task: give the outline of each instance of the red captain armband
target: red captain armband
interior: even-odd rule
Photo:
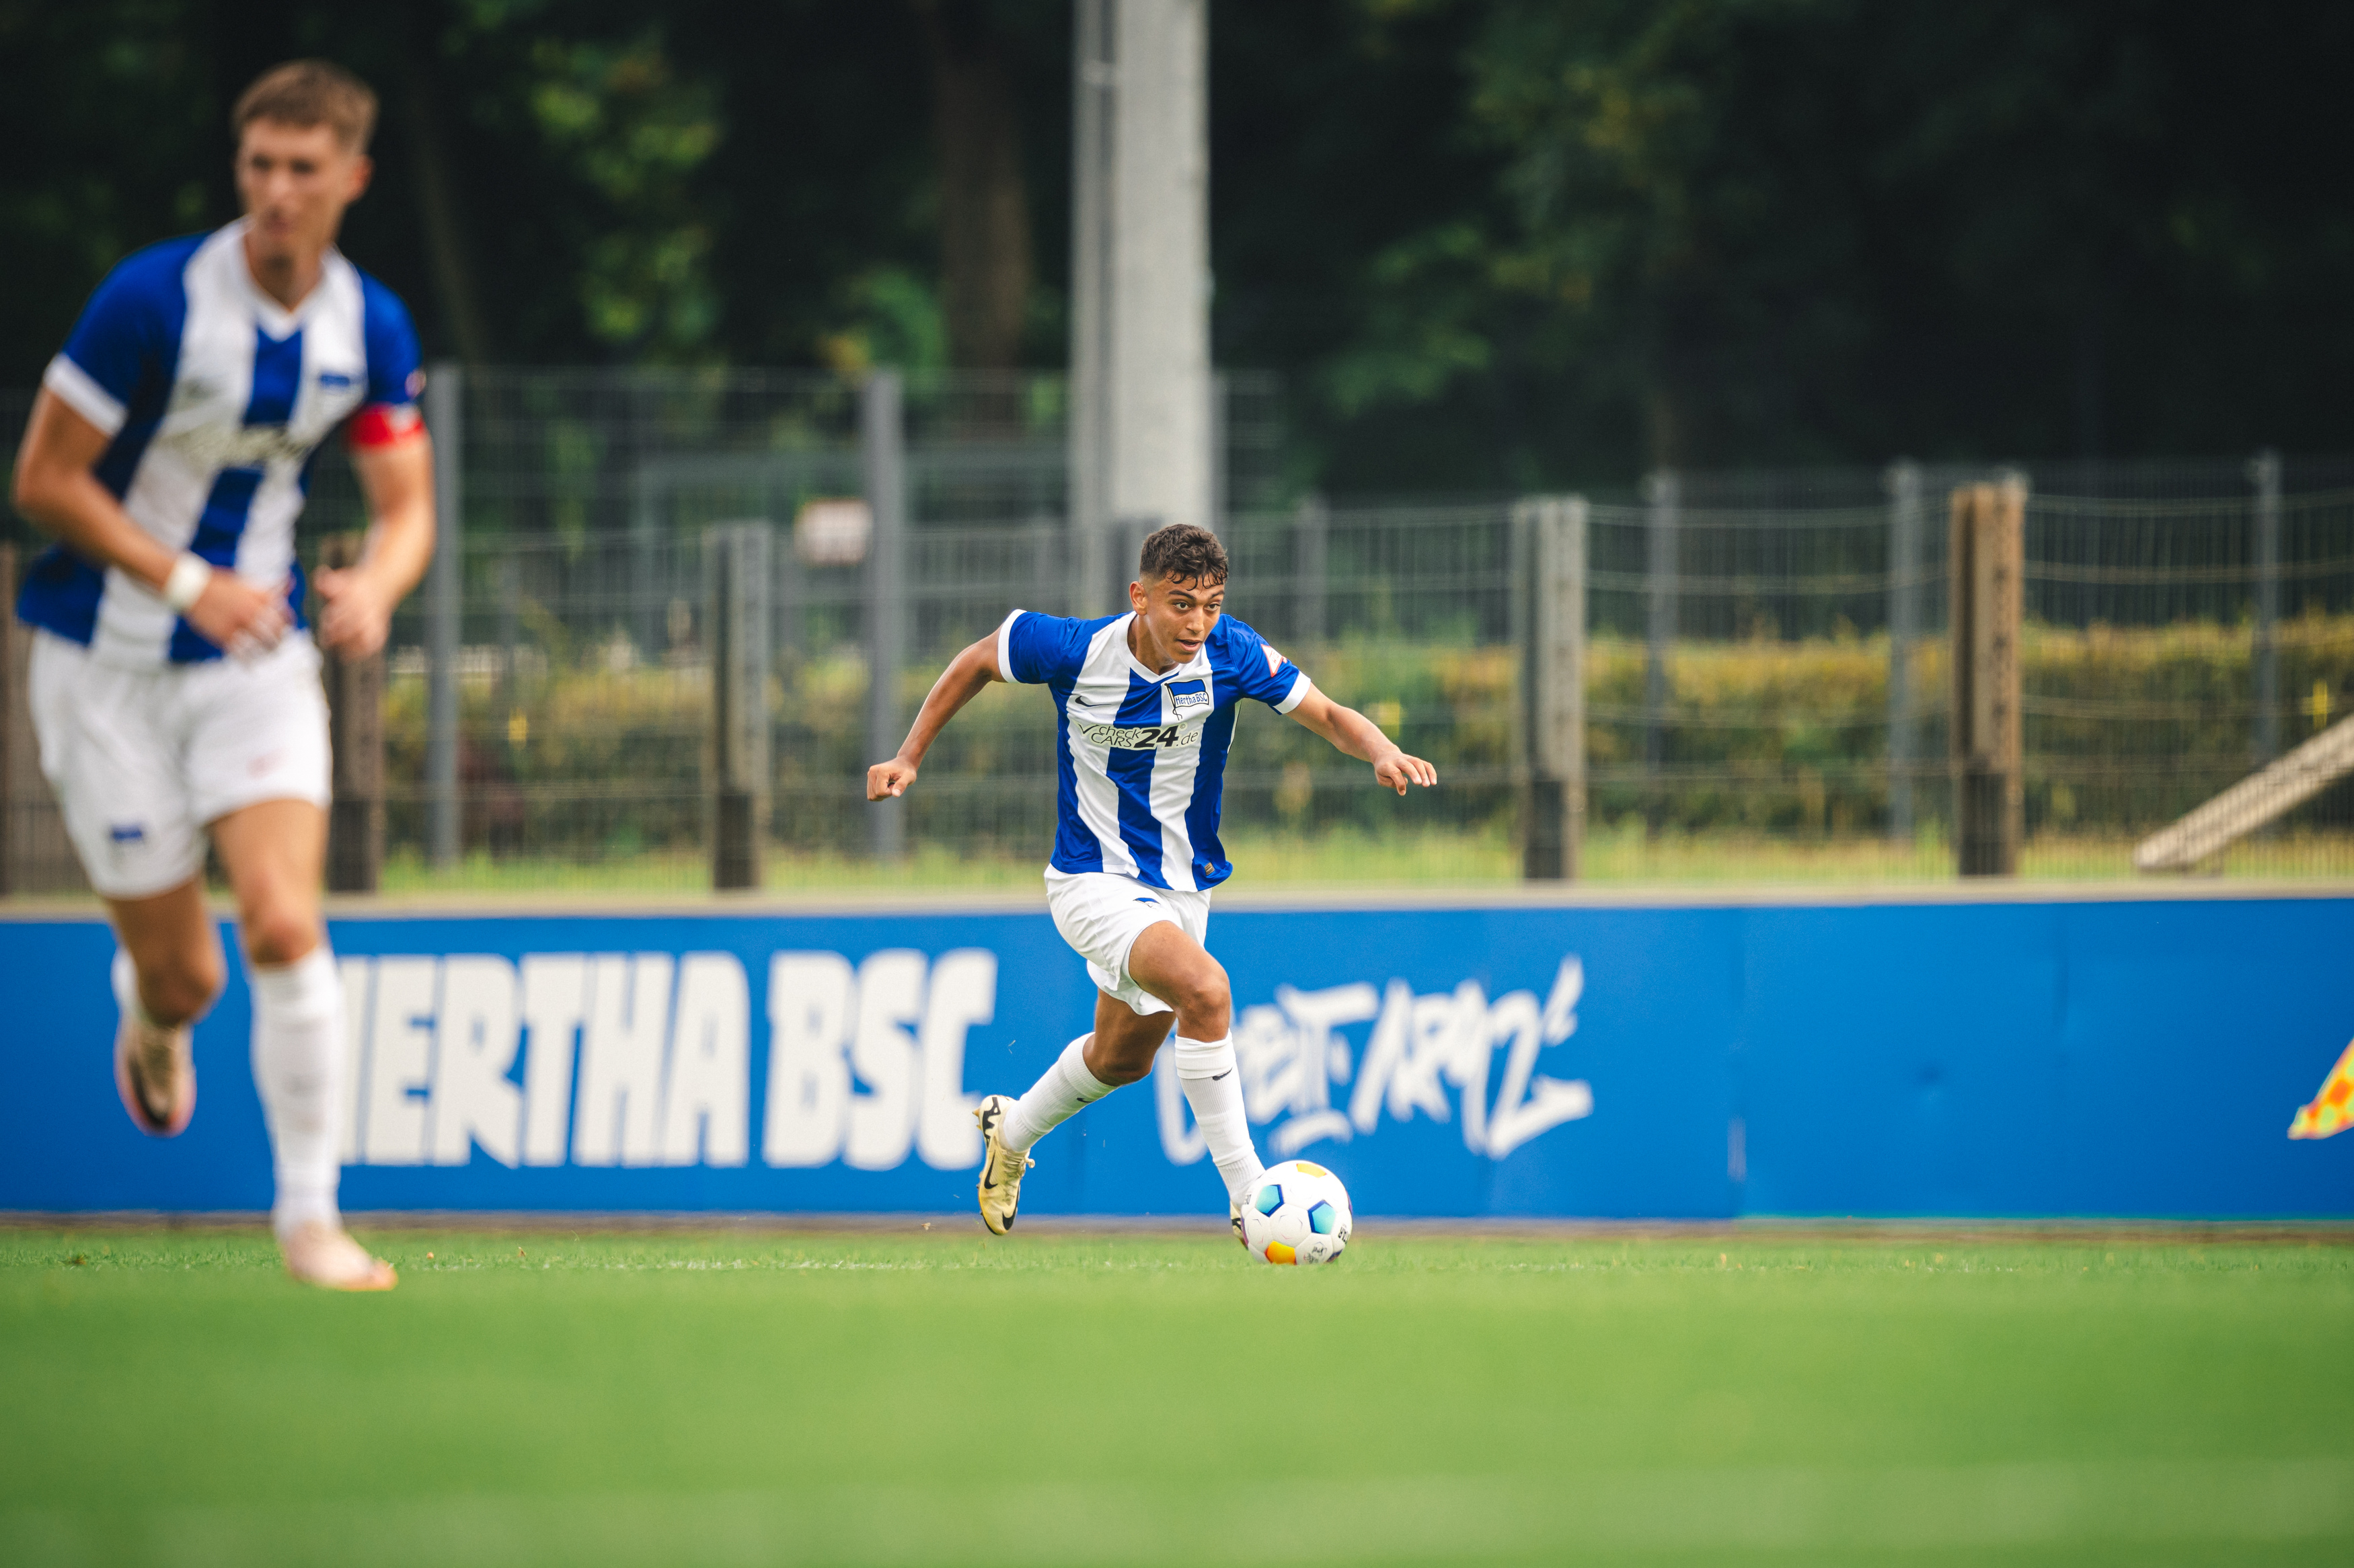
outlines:
[[[420,413],[413,404],[392,405],[370,404],[358,410],[348,422],[346,439],[349,446],[355,449],[374,449],[394,445],[423,433],[424,427]]]

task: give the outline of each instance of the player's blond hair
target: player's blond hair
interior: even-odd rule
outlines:
[[[376,94],[354,74],[333,63],[316,58],[284,62],[262,74],[239,98],[230,115],[231,129],[240,139],[247,125],[260,119],[300,127],[327,124],[348,152],[366,153],[379,111]]]

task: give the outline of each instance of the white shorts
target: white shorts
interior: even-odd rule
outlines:
[[[230,659],[144,669],[100,663],[80,645],[42,631],[35,637],[28,674],[30,705],[43,769],[60,804],[68,832],[97,892],[112,898],[138,898],[167,891],[201,874],[207,826],[229,812],[267,800],[292,799],[326,807],[330,790],[328,721],[317,651],[307,634],[295,633],[250,663]]]
[[[1142,1015],[1173,1011],[1170,1005],[1136,985],[1127,972],[1127,958],[1136,939],[1149,926],[1166,920],[1205,946],[1211,893],[1162,890],[1124,874],[1103,873],[1066,873],[1049,868],[1045,874],[1050,910],[1060,935],[1087,962],[1088,973],[1099,990]]]

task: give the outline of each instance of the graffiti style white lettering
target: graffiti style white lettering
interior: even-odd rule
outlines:
[[[1564,1122],[1591,1115],[1594,1097],[1585,1080],[1562,1081],[1532,1075],[1540,1048],[1564,1043],[1577,1028],[1575,1009],[1585,986],[1582,963],[1574,956],[1564,960],[1544,1009],[1522,1023],[1516,1019],[1511,1049],[1488,1137],[1489,1153],[1499,1160],[1532,1138]]]
[[[444,962],[435,1027],[436,1045],[429,1107],[432,1128],[432,1160],[439,1165],[466,1164],[475,1145],[504,1166],[517,1163],[522,1097],[507,1077],[518,1046],[515,971],[505,959],[488,956],[452,956]]]
[[[1374,1017],[1380,995],[1372,985],[1358,983],[1311,992],[1278,985],[1276,1005],[1246,1008],[1235,1033],[1246,1109],[1254,1120],[1269,1121],[1288,1112],[1288,1119],[1270,1136],[1269,1146],[1278,1158],[1287,1158],[1307,1144],[1327,1138],[1348,1139],[1351,1131],[1347,1117],[1330,1105],[1331,1084],[1348,1081],[1351,1072],[1348,1044],[1333,1033],[1336,1028]]]
[[[584,1034],[573,1144],[573,1162],[583,1166],[655,1163],[659,1157],[656,1122],[673,965],[668,954],[642,953],[635,956],[597,955],[589,960],[589,1010]]]
[[[844,1053],[854,1013],[854,978],[847,959],[832,952],[780,952],[772,956],[768,996],[771,1037],[763,1145],[764,1161],[777,1167],[815,1167],[832,1163],[841,1156],[850,1096],[849,1066]]]
[[[1541,1007],[1533,991],[1516,991],[1490,1002],[1479,981],[1466,979],[1452,992],[1416,996],[1404,980],[1392,980],[1383,991],[1363,983],[1309,992],[1278,985],[1275,1003],[1243,1008],[1235,1033],[1246,1108],[1253,1123],[1273,1124],[1267,1148],[1277,1158],[1289,1157],[1314,1142],[1372,1135],[1384,1115],[1400,1123],[1420,1115],[1443,1122],[1459,1119],[1465,1146],[1471,1153],[1500,1160],[1544,1131],[1593,1113],[1592,1089],[1584,1080],[1559,1080],[1535,1074],[1541,1050],[1564,1043],[1576,1029],[1575,1009],[1584,985],[1582,964],[1574,956],[1563,961],[1547,1001]],[[1175,1163],[1189,1164],[1203,1155],[1200,1135],[1189,1126],[1172,1078],[1156,1086],[1163,1153]],[[1344,1027],[1373,1020],[1362,1057],[1353,1062]],[[1508,1046],[1502,1080],[1491,1101],[1489,1085],[1497,1047]],[[1331,1104],[1334,1085],[1352,1085],[1345,1112]]]
[[[689,953],[682,960],[662,1121],[661,1159],[673,1165],[740,1166],[748,1156],[748,987],[740,962],[728,953]]]

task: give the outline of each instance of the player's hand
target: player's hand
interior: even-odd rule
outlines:
[[[348,659],[366,658],[385,645],[395,600],[365,566],[341,569],[322,567],[314,577],[323,603],[319,621],[320,641],[329,650]]]
[[[274,649],[292,627],[292,617],[286,603],[287,583],[260,588],[246,581],[227,568],[216,568],[183,618],[201,635],[228,654],[247,660]]]
[[[871,802],[901,797],[917,778],[917,770],[914,765],[895,758],[889,761],[873,765],[868,771],[866,799]]]
[[[1427,762],[1399,751],[1390,754],[1374,764],[1375,778],[1380,783],[1392,788],[1401,796],[1406,794],[1409,784],[1433,788],[1437,782],[1435,768]]]

